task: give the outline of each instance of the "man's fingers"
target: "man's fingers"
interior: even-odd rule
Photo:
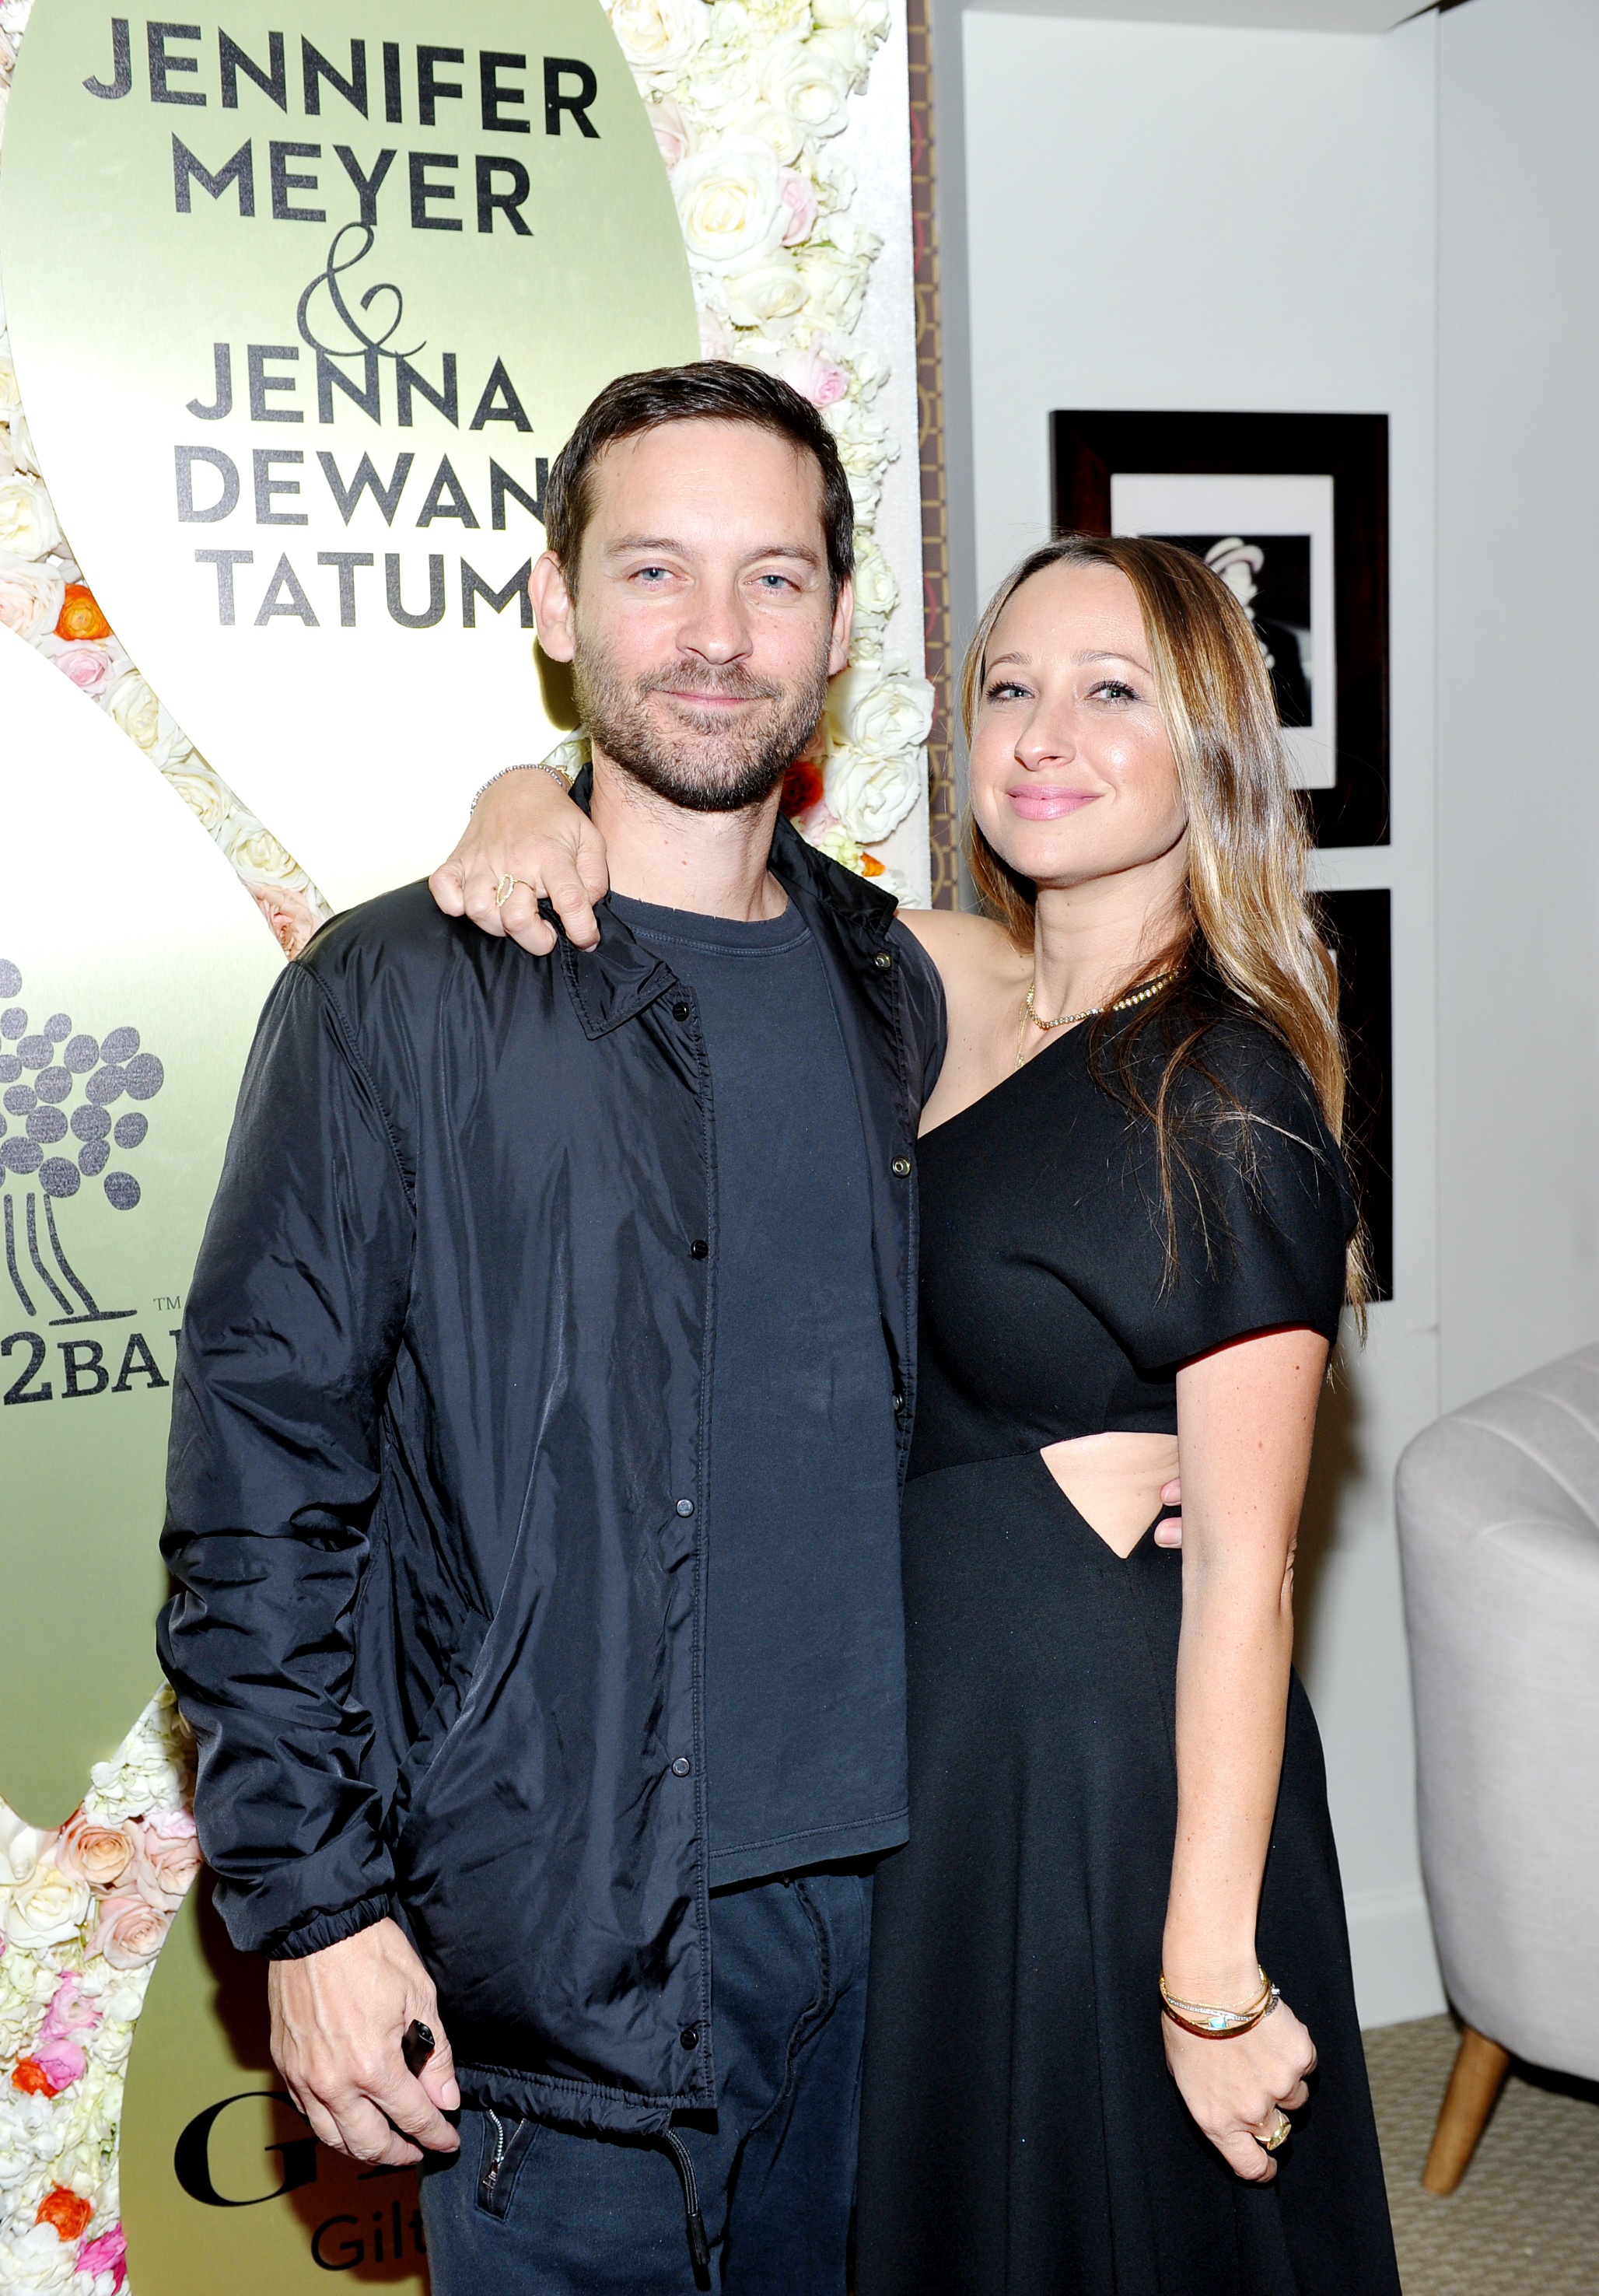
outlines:
[[[423,2066],[418,2078],[431,2103],[441,2112],[457,2111],[461,2104],[461,2093],[455,2078],[452,2054],[447,2040],[440,2039],[436,2044],[433,2054]]]
[[[381,2082],[375,2079],[361,2083],[363,2094],[398,2131],[429,2151],[449,2152],[457,2149],[459,2139],[421,2081],[398,2062],[394,2072]]]
[[[452,857],[429,877],[429,887],[437,905],[445,914],[459,916],[465,913],[466,899],[464,878],[461,868]]]

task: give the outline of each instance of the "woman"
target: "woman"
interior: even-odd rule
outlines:
[[[1363,1296],[1338,1135],[1343,1092],[1332,969],[1303,905],[1304,831],[1287,780],[1269,684],[1247,617],[1208,569],[1168,545],[1074,538],[1025,560],[986,613],[966,668],[974,876],[1005,930],[949,915],[907,915],[939,962],[950,1003],[950,1054],[923,1118],[922,1387],[903,1523],[910,1686],[912,1842],[878,1874],[861,2164],[859,2296],[1172,2291],[1183,2296],[1386,2296],[1398,2288],[1359,2038],[1317,1736],[1291,1664],[1292,1553],[1319,1390],[1344,1298]],[[1160,1488],[1181,1462],[1183,1557],[1154,1544]]]
[[[1157,542],[1071,537],[1026,559],[986,612],[966,669],[974,873],[996,921],[906,912],[944,975],[950,1053],[922,1121],[922,1371],[904,1531],[910,1697],[912,1842],[878,1871],[861,2161],[858,2296],[1397,2296],[1398,2282],[1357,2026],[1317,1734],[1291,1665],[1292,1554],[1319,1390],[1344,1300],[1362,1300],[1354,1215],[1338,1144],[1343,1088],[1332,966],[1303,903],[1304,839],[1258,644],[1238,602],[1197,559]],[[1161,1492],[1181,1463],[1183,1554],[1155,1542]]]

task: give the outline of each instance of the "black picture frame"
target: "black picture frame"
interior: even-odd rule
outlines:
[[[1316,898],[1323,927],[1339,965],[1339,1016],[1348,1053],[1345,1152],[1365,1226],[1374,1300],[1393,1298],[1394,1262],[1391,895],[1387,888],[1324,891]]]
[[[1384,414],[1344,414],[1070,410],[1051,415],[1053,515],[1055,533],[1110,534],[1112,474],[1170,473],[1330,476],[1333,481],[1334,622],[1337,704],[1335,787],[1305,791],[1318,846],[1382,846],[1389,841],[1390,743],[1388,417]]]

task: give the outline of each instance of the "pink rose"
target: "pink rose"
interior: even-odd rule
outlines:
[[[33,2052],[33,2060],[46,2079],[51,2095],[59,2094],[82,2078],[86,2069],[86,2060],[83,2050],[74,2043],[63,2039],[39,2046]]]
[[[38,648],[53,660],[55,667],[88,697],[95,700],[105,691],[123,664],[103,644],[92,641],[66,641],[46,638]]]
[[[808,238],[817,218],[818,202],[816,189],[806,177],[793,170],[784,170],[781,182],[781,200],[790,212],[783,234],[783,245],[789,246],[799,244]]]
[[[849,381],[845,371],[822,350],[815,348],[783,363],[783,377],[820,411],[846,397]]]
[[[135,1866],[134,1885],[139,1894],[160,1912],[171,1913],[185,1894],[203,1862],[193,1831],[167,1839],[144,1827]]]
[[[293,957],[305,947],[323,922],[316,914],[302,891],[281,884],[256,883],[246,886],[286,956]]]
[[[77,2272],[93,2276],[108,2270],[113,2274],[113,2296],[122,2288],[126,2276],[126,2242],[122,2226],[119,2223],[90,2242],[86,2242],[79,2248],[76,2266]]]
[[[676,102],[669,97],[650,104],[649,112],[655,136],[664,164],[669,172],[694,150],[694,137],[693,129]]]
[[[100,1895],[115,1888],[127,1872],[135,1854],[135,1838],[125,1825],[113,1828],[94,1825],[78,1813],[69,1821],[56,1846],[56,1863],[61,1871],[86,1882]]]
[[[100,1923],[91,1944],[90,1952],[101,1954],[113,1967],[127,1970],[142,1967],[155,1958],[165,1938],[171,1915],[152,1906],[143,1896],[133,1892],[121,1892],[103,1899]]]
[[[80,1999],[81,1980],[78,1973],[70,1972],[63,1975],[53,1995],[40,2030],[39,2040],[41,2046],[63,2040],[74,2031],[92,2031],[100,2021],[103,2012],[94,2002]]]

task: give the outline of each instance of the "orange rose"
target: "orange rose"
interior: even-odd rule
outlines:
[[[781,800],[781,809],[785,817],[791,819],[808,811],[822,800],[824,791],[823,774],[817,764],[808,757],[800,757],[790,765],[784,775]]]
[[[52,2225],[62,2242],[70,2243],[80,2238],[92,2218],[94,2210],[90,2202],[63,2186],[57,2185],[45,2194],[36,2212],[36,2223]]]
[[[884,865],[870,853],[863,852],[861,865],[861,874],[866,878],[870,879],[885,873]]]
[[[19,2061],[12,2074],[12,2086],[25,2095],[53,2095],[57,2093],[45,2070],[30,2055]]]
[[[55,635],[65,640],[98,640],[111,635],[111,628],[90,590],[81,583],[69,583],[66,586],[63,604],[55,626]]]

